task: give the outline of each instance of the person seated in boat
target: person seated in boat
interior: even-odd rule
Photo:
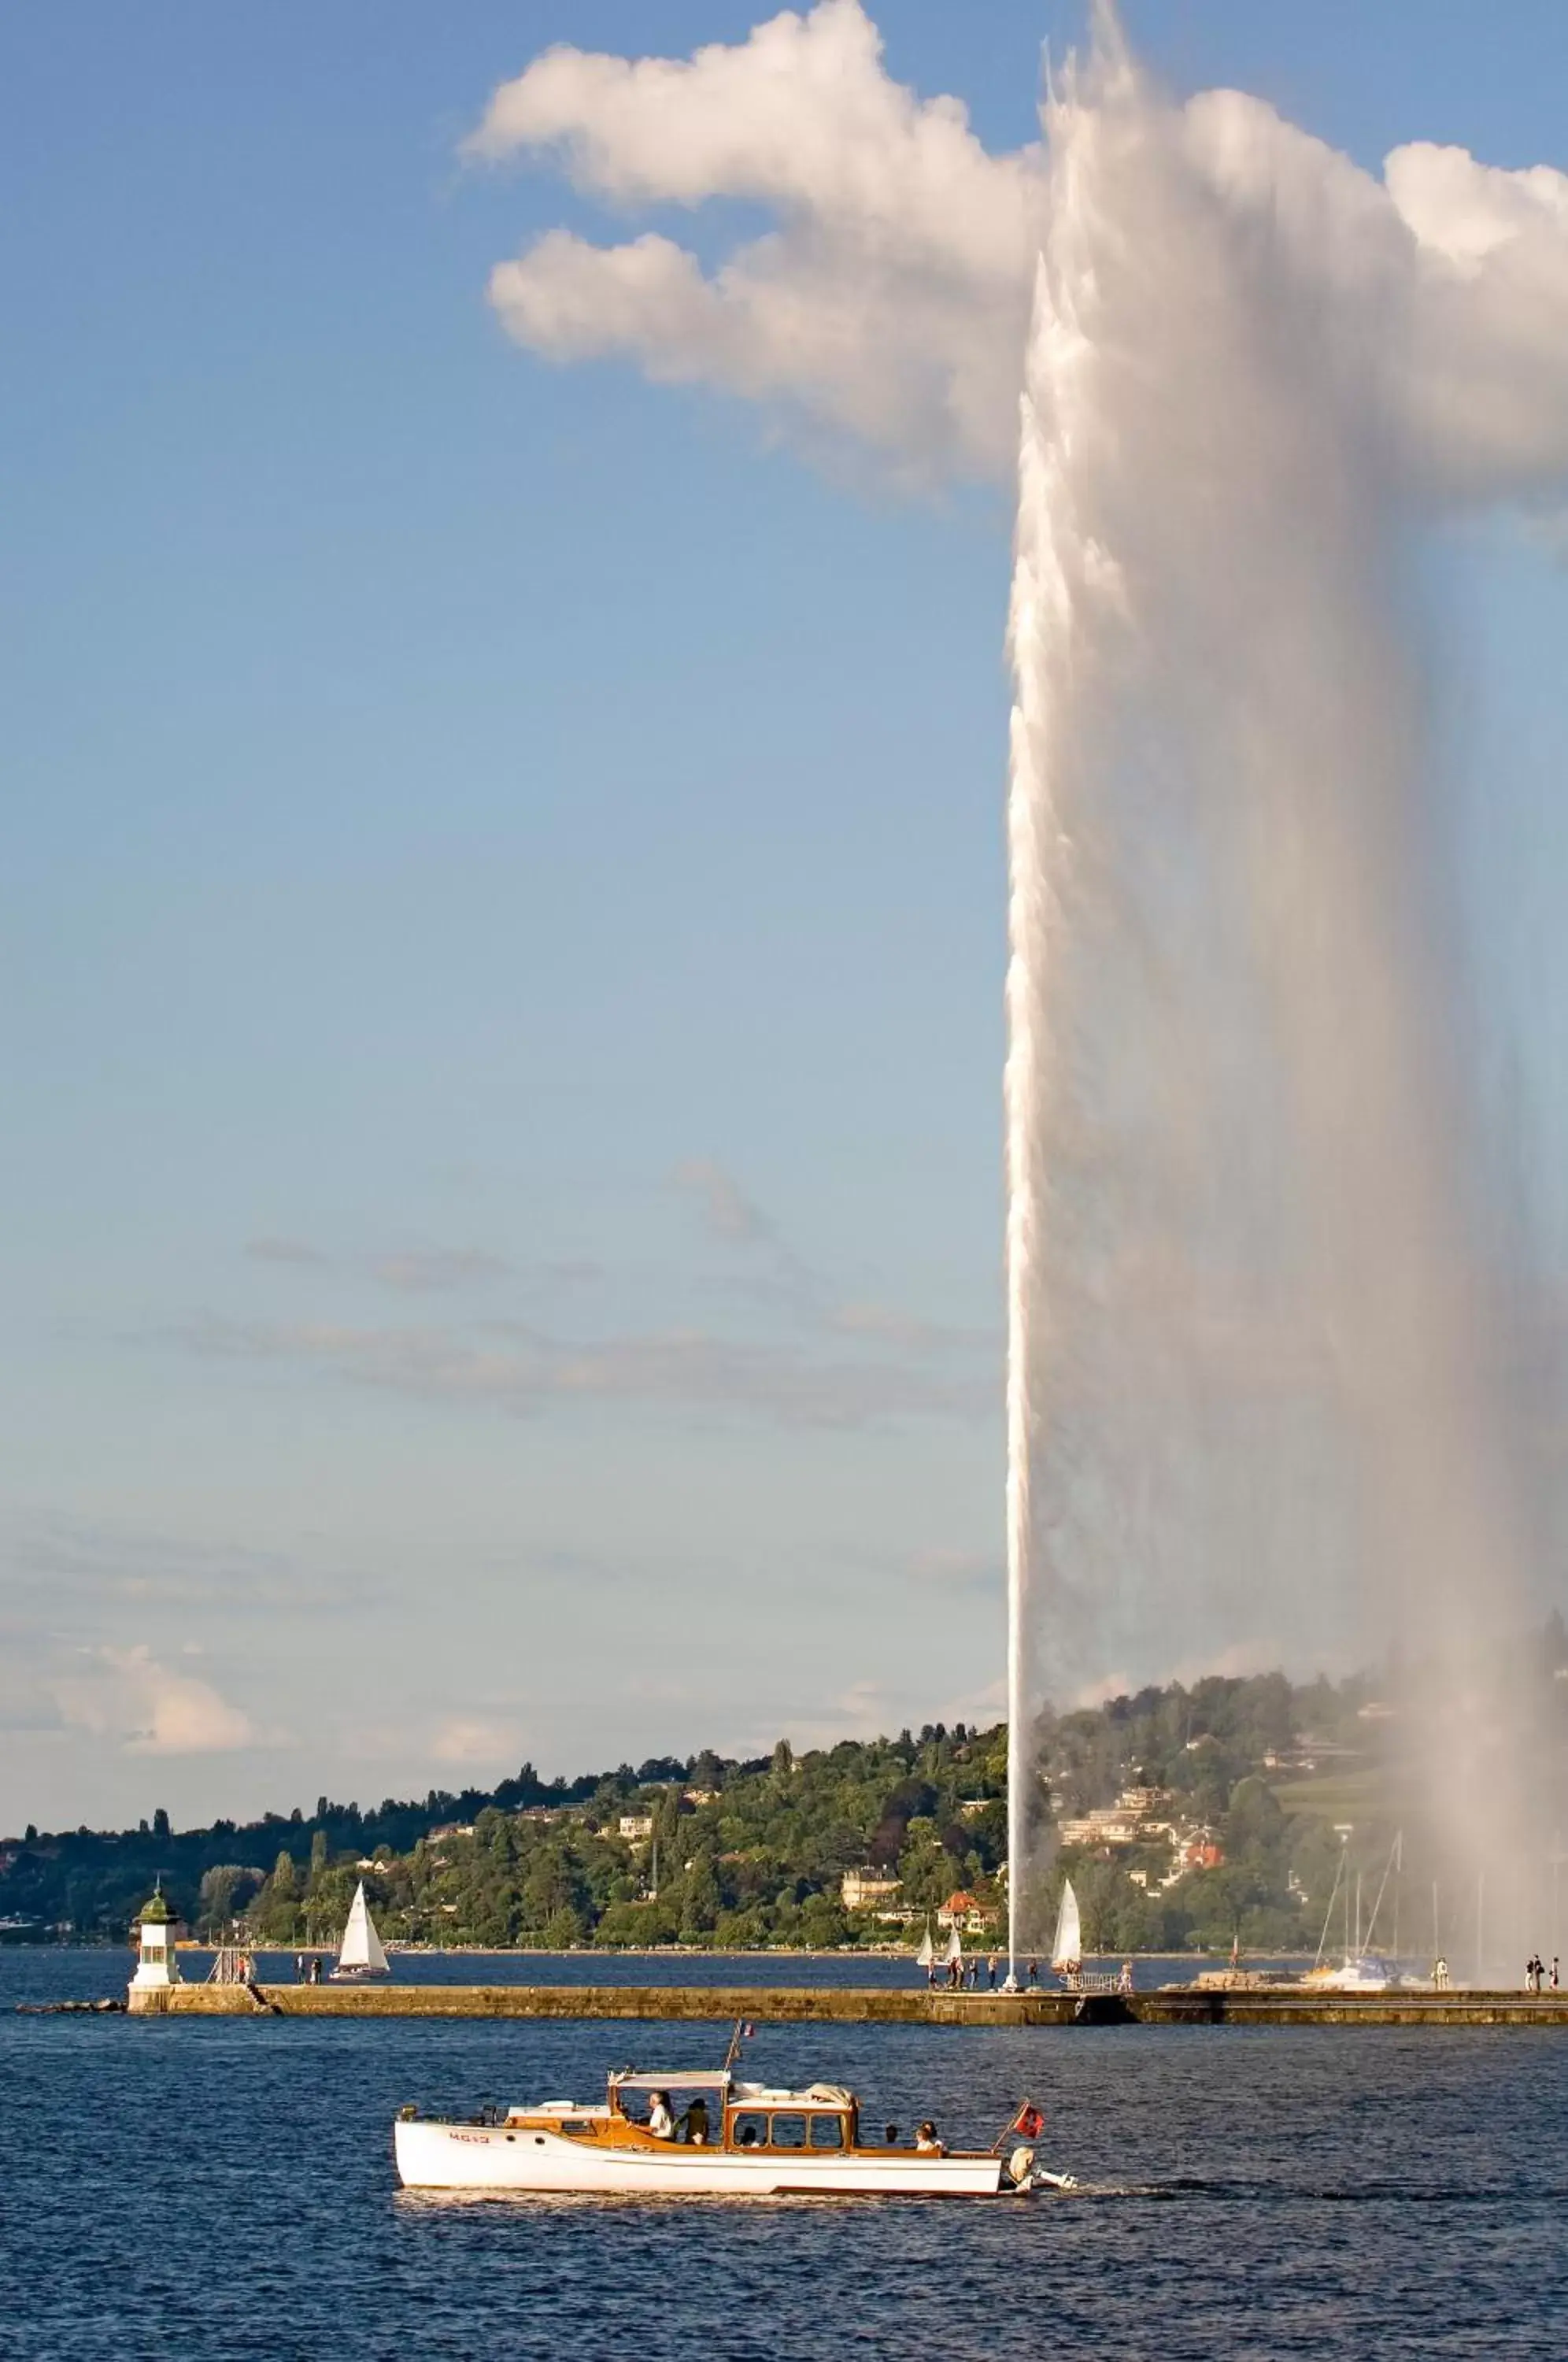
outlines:
[[[739,2144],[742,2147],[749,2148],[759,2146],[760,2136],[756,2124],[745,2124],[740,2132]]]
[[[704,2146],[709,2142],[710,2125],[707,2102],[701,2094],[697,2094],[690,2102],[681,2120],[681,2137],[690,2145]]]
[[[933,2122],[928,2119],[922,2122],[917,2129],[915,2147],[918,2153],[928,2155],[942,2156],[945,2154],[945,2147],[939,2136]]]
[[[650,2096],[650,2111],[646,2127],[654,2136],[662,2140],[674,2140],[676,2127],[668,2092],[655,2090]]]

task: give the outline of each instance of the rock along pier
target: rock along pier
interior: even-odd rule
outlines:
[[[983,2027],[1103,2025],[1568,2026],[1568,1992],[1468,1991],[1330,1993],[1289,1988],[1168,1988],[1128,1994],[1041,1992],[968,1993],[852,1987],[410,1984],[359,1985],[180,1982],[130,1992],[128,2009],[136,2014],[374,2018],[402,2017],[572,2020],[750,2021]]]

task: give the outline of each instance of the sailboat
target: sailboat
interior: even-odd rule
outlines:
[[[1351,1911],[1353,1882],[1348,1868],[1348,1842],[1343,1837],[1334,1883],[1331,1892],[1314,1967],[1302,1979],[1303,1984],[1319,1990],[1381,1992],[1397,1980],[1386,1962],[1370,1954],[1370,1944],[1390,1871],[1402,1857],[1402,1831],[1397,1836],[1364,1937],[1362,1928],[1362,1881],[1359,1871],[1354,1876],[1354,1934],[1353,1941]],[[1342,1886],[1343,1945],[1342,1959],[1337,1966],[1325,1958],[1330,1923]]]
[[[915,1955],[916,1965],[924,1970],[930,1970],[935,1960],[935,1949],[928,1920]]]
[[[1082,1949],[1079,1904],[1069,1877],[1064,1882],[1052,1954],[1052,1967],[1069,1983],[1077,1979],[1080,1971]]]
[[[337,1964],[330,1972],[331,1981],[354,1981],[390,1973],[388,1959],[368,1908],[364,1882],[359,1881],[349,1912]]]

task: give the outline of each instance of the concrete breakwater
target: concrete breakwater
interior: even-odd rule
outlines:
[[[1448,2026],[1568,2026],[1568,1992],[1538,1995],[1518,1992],[1325,1993],[1293,1988],[1175,1988],[1131,1993],[901,1992],[870,1988],[424,1984],[354,1985],[180,1983],[166,1991],[131,1993],[132,2014],[204,2015],[730,2021],[905,2025],[965,2027],[1096,2025]]]

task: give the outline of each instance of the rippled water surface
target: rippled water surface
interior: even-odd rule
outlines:
[[[31,2017],[12,2013],[15,2000],[123,1991],[124,1961],[108,1954],[0,1954],[0,2356],[81,2359],[202,2349],[271,2361],[555,2355],[796,2356],[936,2354],[947,2362],[1067,2354],[1226,2362],[1228,2357],[1559,2356],[1568,2345],[1568,2033],[1510,2030],[761,2028],[749,2059],[771,2081],[827,2076],[854,2083],[877,2120],[935,2114],[949,2137],[985,2146],[1026,2091],[1048,2108],[1042,2158],[1085,2180],[1081,2195],[1022,2202],[657,2202],[419,2200],[395,2190],[388,2126],[403,2101],[469,2112],[482,2101],[596,2092],[610,2064],[709,2064],[723,2052],[719,2026]]]

